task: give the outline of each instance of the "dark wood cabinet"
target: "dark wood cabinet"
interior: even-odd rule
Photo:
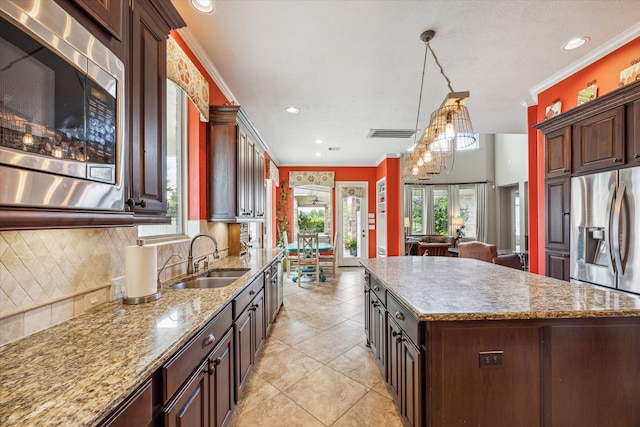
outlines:
[[[370,337],[369,344],[384,379],[387,377],[387,360],[386,349],[387,345],[386,340],[386,309],[375,293],[371,292],[370,295],[370,320],[369,331]]]
[[[136,223],[151,222],[169,222],[170,218],[166,216],[167,206],[166,183],[166,40],[171,29],[186,25],[177,14],[166,16],[161,13],[173,8],[168,0],[151,3],[147,0],[134,0],[131,4],[131,31],[129,80],[130,121],[129,119],[130,151],[129,159],[130,191],[129,208],[137,214],[135,219]]]
[[[628,162],[636,165],[640,163],[640,100],[633,102],[631,110],[631,120],[628,127],[629,131],[629,138],[627,144],[630,149],[629,151]]]
[[[244,385],[251,368],[255,362],[255,356],[261,347],[265,339],[265,315],[264,292],[261,288],[256,294],[249,304],[237,318],[235,324],[236,346],[236,396],[239,396],[240,392]]]
[[[624,153],[625,145],[625,106],[623,105],[614,109],[600,113],[576,122],[573,126],[573,137],[572,148],[575,173],[589,172],[604,169],[609,169],[624,164],[625,157]]]
[[[279,311],[281,299],[279,293],[281,291],[278,285],[278,261],[276,261],[265,270],[265,315],[266,329],[267,335],[273,323],[274,322]]]
[[[249,122],[239,106],[210,106],[209,124],[207,130],[207,219],[213,221],[264,220],[264,178],[260,181],[263,185],[257,186],[258,176],[264,177],[264,156],[259,146],[257,133],[253,132]]]
[[[390,315],[387,323],[388,351],[388,384],[396,395],[401,415],[413,426],[422,426],[423,415],[421,399],[424,394],[422,390],[423,367],[422,354],[416,346]]]
[[[553,249],[559,251],[569,251],[570,247],[570,184],[571,182],[569,177],[556,178],[545,180],[545,198],[546,202],[545,207],[545,246],[549,249]]]
[[[122,403],[117,411],[100,424],[100,427],[127,427],[132,426],[149,427],[154,425],[154,419],[153,378],[150,378],[141,386],[128,398]]]
[[[569,175],[571,172],[571,126],[565,127],[551,132],[545,136],[545,170],[547,178]]]
[[[566,281],[570,280],[570,252],[559,252],[546,250],[546,271],[544,275]]]
[[[126,2],[123,0],[72,0],[81,8],[97,23],[117,40],[123,40],[123,19]]]
[[[234,381],[234,352],[233,329],[229,329],[208,358],[208,383],[209,395],[208,399],[209,417],[209,427],[220,427],[228,422],[235,406]]]
[[[208,367],[209,363],[207,360],[197,367],[195,374],[191,377],[178,396],[164,411],[164,425],[167,427],[180,427],[184,426],[197,427],[208,427],[209,423],[208,410],[208,389],[209,385],[208,378]]]

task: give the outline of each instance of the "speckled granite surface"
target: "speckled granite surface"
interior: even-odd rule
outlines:
[[[276,258],[282,249],[252,250],[250,258],[228,257],[213,263],[210,268],[251,268],[249,272],[230,286],[218,289],[172,289],[165,286],[161,299],[146,304],[130,306],[117,302],[111,303],[76,318],[4,346],[0,348],[0,426],[76,426],[95,425],[108,414],[224,307],[249,283],[250,279]]]
[[[393,257],[363,260],[362,264],[379,278],[392,294],[405,304],[419,320],[430,321],[455,320],[571,318],[640,316],[640,298],[631,294],[595,286],[579,285],[472,259],[445,257],[415,257]]]

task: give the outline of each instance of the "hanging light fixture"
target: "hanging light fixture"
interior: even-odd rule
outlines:
[[[449,92],[441,106],[431,114],[429,125],[423,130],[421,140],[414,142],[412,154],[405,155],[405,166],[403,170],[403,177],[422,180],[430,179],[431,175],[438,174],[447,169],[446,157],[454,154],[455,150],[467,147],[475,142],[476,138],[472,127],[467,108],[463,106],[469,96],[469,92],[454,92],[450,82],[430,45],[430,41],[435,37],[435,30],[426,30],[420,35],[420,39],[425,43],[425,52],[423,64],[421,83],[415,127],[417,136],[423,90],[427,56],[430,51],[448,85]]]

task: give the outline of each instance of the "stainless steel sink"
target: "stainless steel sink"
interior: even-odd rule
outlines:
[[[170,286],[175,289],[196,288],[222,288],[227,286],[231,284],[236,281],[239,277],[200,277],[188,280]]]
[[[246,273],[250,269],[215,269],[206,273],[206,277],[222,278],[233,277],[235,278],[240,277]]]

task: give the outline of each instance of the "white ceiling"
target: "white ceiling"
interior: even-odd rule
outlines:
[[[522,101],[533,105],[536,90],[556,81],[561,73],[578,68],[640,34],[640,0],[505,1],[483,0],[387,0],[215,0],[216,12],[207,15],[196,12],[187,0],[172,0],[188,26],[179,32],[229,97],[242,106],[261,136],[278,165],[375,166],[386,154],[403,152],[413,144],[413,139],[367,139],[369,129],[415,129],[417,108],[425,46],[419,37],[424,30],[433,29],[437,33],[431,45],[456,91],[471,91],[467,104],[476,133],[527,133],[526,110]],[[440,105],[448,91],[446,82],[430,55],[426,71],[424,92],[418,128],[428,125],[430,113]],[[564,43],[577,36],[588,36],[592,40],[580,49],[568,53],[560,48]],[[297,106],[301,112],[294,116],[284,110],[290,106]],[[340,151],[329,151],[328,147],[341,147]]]

